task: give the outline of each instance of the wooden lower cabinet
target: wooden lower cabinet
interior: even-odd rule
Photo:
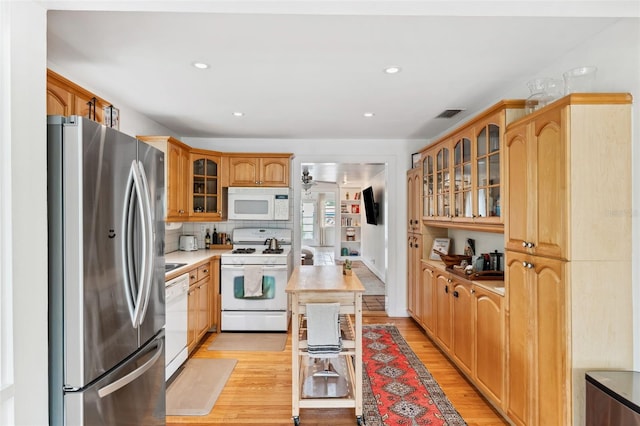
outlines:
[[[473,374],[474,337],[475,335],[472,294],[472,286],[470,282],[460,280],[453,278],[451,285],[452,289],[451,294],[452,328],[452,353],[454,358],[458,361],[457,364],[462,370],[468,374]]]
[[[467,377],[496,408],[503,410],[505,390],[505,318],[504,297],[475,283],[452,274],[442,268],[422,260],[423,302],[423,320],[422,325],[426,332]]]
[[[212,331],[220,332],[220,258],[216,257],[211,260],[210,264],[211,272],[210,276],[211,278],[209,288],[209,311],[210,315],[209,324],[209,330]]]
[[[475,383],[483,392],[499,406],[503,406],[505,375],[505,369],[504,316],[503,297],[481,287],[474,285],[473,304],[475,330],[473,346],[475,350]]]
[[[452,281],[448,272],[438,271],[435,275],[435,297],[434,297],[436,321],[435,330],[435,339],[446,352],[450,353],[452,348],[452,327],[451,304],[450,293],[452,290]]]
[[[407,277],[408,283],[408,309],[410,314],[418,323],[422,324],[422,289],[420,265],[421,248],[419,247],[422,235],[418,234],[409,234],[408,239],[408,273]]]
[[[191,353],[196,347],[205,334],[217,324],[218,310],[217,301],[218,299],[216,290],[220,286],[214,284],[219,282],[219,273],[215,272],[219,270],[219,258],[202,264],[189,272],[190,278],[190,285],[188,293],[188,325],[187,342],[188,352]],[[214,268],[217,261],[218,268]]]
[[[422,286],[422,299],[421,303],[422,309],[422,325],[429,333],[433,334],[435,330],[435,312],[434,305],[432,302],[434,298],[435,286],[434,287],[435,272],[434,268],[423,262],[421,271],[422,273],[422,278],[421,282]]]
[[[565,261],[527,255],[515,252],[507,251],[506,274],[509,284],[509,302],[507,308],[508,362],[508,388],[507,413],[514,423],[521,425],[554,424],[560,425],[569,424],[571,414],[566,407],[571,393],[569,384],[571,379],[567,367],[567,354],[566,295]]]

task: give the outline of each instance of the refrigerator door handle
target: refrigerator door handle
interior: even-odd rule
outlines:
[[[146,272],[148,251],[147,242],[147,238],[148,231],[146,223],[145,207],[142,195],[140,178],[136,160],[134,160],[131,165],[125,193],[125,197],[122,226],[124,238],[122,240],[122,256],[124,275],[125,291],[127,295],[127,302],[133,326],[136,329],[139,325],[143,299],[145,291]],[[137,211],[141,215],[142,247],[142,261],[140,277],[136,276],[133,251],[134,247],[133,238],[134,240],[133,218]]]
[[[158,340],[158,347],[153,357],[146,362],[140,367],[108,385],[103,387],[98,390],[98,397],[103,398],[113,393],[132,382],[149,370],[161,356],[163,352],[163,345],[162,340]]]
[[[142,213],[144,217],[144,225],[146,229],[146,240],[143,246],[146,246],[145,255],[145,262],[143,268],[143,281],[142,285],[144,289],[143,295],[142,306],[139,321],[139,325],[144,321],[153,283],[154,255],[153,251],[154,243],[153,222],[151,202],[151,195],[145,171],[142,162],[138,162],[138,166],[140,178],[140,190],[139,194],[144,206]]]

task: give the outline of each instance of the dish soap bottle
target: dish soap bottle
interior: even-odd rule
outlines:
[[[209,230],[207,227],[206,231],[205,240],[205,249],[210,249],[211,239],[210,232],[209,234]]]

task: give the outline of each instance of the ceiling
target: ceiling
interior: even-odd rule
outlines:
[[[607,16],[623,16],[629,12],[623,6],[636,2],[613,1],[497,2],[451,0],[447,2],[429,0],[402,2],[377,1],[333,2],[236,1],[92,2],[40,0],[48,10],[48,66],[95,92],[118,107],[123,105],[159,123],[181,137],[311,139],[431,139],[511,93],[528,96],[526,82],[558,58],[616,22],[616,17],[598,17],[599,10],[608,10]],[[334,170],[332,177],[317,168],[313,179],[340,180],[342,170]],[[450,119],[435,118],[443,109],[460,108],[463,112]],[[210,68],[202,70],[193,67],[193,62],[205,62]],[[389,66],[401,67],[396,75],[383,72]]]

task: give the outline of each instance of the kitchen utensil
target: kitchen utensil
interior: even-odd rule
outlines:
[[[280,245],[278,240],[275,238],[270,238],[265,241],[265,245],[269,244],[268,245],[269,250],[278,250],[280,249]]]
[[[179,239],[179,250],[184,251],[197,251],[198,247],[197,246],[197,241],[195,236],[193,235],[181,235]]]
[[[441,260],[444,262],[447,267],[452,267],[455,265],[460,265],[463,260],[467,262],[471,262],[471,256],[461,255],[449,255],[442,252],[434,249],[433,251],[440,256]]]

